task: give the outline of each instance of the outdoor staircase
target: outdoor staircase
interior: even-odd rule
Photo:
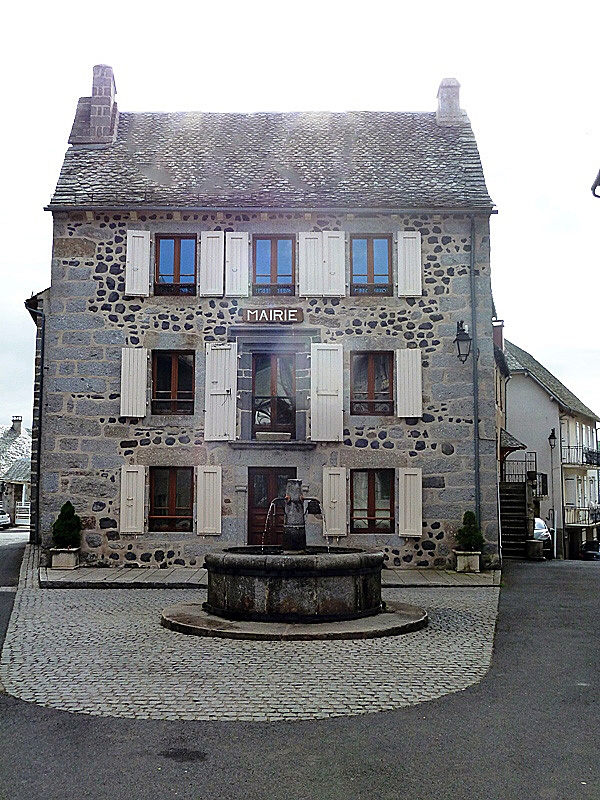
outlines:
[[[523,482],[500,482],[500,514],[502,537],[502,557],[526,558],[527,518],[527,484]]]

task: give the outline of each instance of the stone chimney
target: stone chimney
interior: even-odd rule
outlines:
[[[22,425],[22,416],[12,416],[12,424],[11,429],[19,436],[21,435]]]
[[[438,104],[436,115],[437,124],[440,126],[456,126],[464,123],[466,115],[460,108],[460,102],[459,98],[460,84],[455,78],[447,78],[442,80],[437,94]]]
[[[496,347],[503,351],[504,349],[504,337],[503,332],[504,324],[504,320],[496,319],[492,321],[493,338],[493,342]]]
[[[116,87],[112,67],[105,65],[96,65],[93,69],[93,79],[92,96],[79,98],[74,122],[69,140],[69,144],[110,144],[115,141],[118,123],[118,109],[115,101]]]

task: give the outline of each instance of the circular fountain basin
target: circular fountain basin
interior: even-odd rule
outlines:
[[[308,547],[303,551],[286,552],[276,547],[247,546],[229,548],[221,552],[206,554],[204,564],[208,573],[208,601],[202,605],[205,611],[226,619],[265,622],[315,623],[358,619],[377,614],[382,610],[381,591],[381,571],[384,559],[384,553],[339,547]]]

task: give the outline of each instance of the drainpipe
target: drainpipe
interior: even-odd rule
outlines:
[[[475,484],[475,512],[478,524],[481,525],[481,503],[480,470],[479,423],[478,359],[477,311],[476,306],[475,271],[475,251],[476,247],[475,232],[475,218],[472,214],[470,218],[471,225],[470,238],[471,243],[470,260],[470,289],[471,311],[471,329],[473,354],[472,363],[473,397],[473,403],[474,417],[473,421],[474,439],[474,462]]]
[[[37,438],[36,490],[35,495],[36,521],[35,526],[35,530],[30,533],[30,539],[32,544],[41,542],[40,531],[40,488],[41,466],[42,420],[44,377],[45,337],[45,326],[46,318],[43,311],[30,305],[27,299],[24,304],[27,310],[31,315],[41,319],[40,332],[40,366],[39,389],[39,396]]]

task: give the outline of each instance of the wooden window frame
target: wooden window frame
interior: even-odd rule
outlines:
[[[372,534],[389,535],[394,533],[396,525],[395,514],[395,470],[392,468],[388,469],[350,469],[350,533],[355,534]],[[354,498],[354,481],[357,474],[367,473],[368,479],[367,518],[368,523],[366,528],[355,527]],[[390,514],[389,518],[375,517],[375,474],[379,472],[384,472],[389,473],[390,483]],[[375,523],[377,519],[389,519],[389,527],[386,529],[376,527]],[[365,519],[362,515],[359,519]]]
[[[149,468],[150,478],[149,514],[148,519],[150,532],[176,532],[193,533],[193,511],[195,483],[193,467],[171,467],[157,466]],[[156,509],[154,505],[155,482],[157,470],[167,470],[169,477],[167,516],[153,513]],[[190,513],[182,514],[177,514],[176,498],[177,484],[177,475],[178,471],[184,471],[190,475],[190,507],[186,510]],[[178,526],[178,522],[165,528],[159,528],[157,523],[161,520],[189,520],[189,527],[183,530]]]
[[[296,293],[296,276],[297,272],[296,259],[296,235],[284,234],[286,235],[254,235],[252,241],[252,254],[253,258],[252,271],[252,292],[254,296],[294,296]],[[261,284],[257,282],[256,269],[257,257],[256,259],[257,241],[271,241],[271,252],[270,256],[271,262],[271,282],[267,284]],[[291,282],[284,284],[278,284],[277,243],[283,240],[292,242],[292,269]]]
[[[296,371],[295,354],[290,352],[267,352],[259,351],[252,353],[252,438],[257,439],[256,433],[264,432],[290,433],[290,439],[295,441],[296,435]],[[255,391],[256,371],[256,361],[257,357],[267,357],[271,359],[270,378],[270,407],[271,423],[269,427],[255,424],[255,400],[257,396]],[[277,360],[286,356],[292,360],[292,390],[291,395],[293,424],[289,425],[277,425],[277,402],[279,397],[277,393]]]
[[[152,385],[151,414],[156,415],[194,415],[195,388],[195,351],[163,350],[152,350]],[[170,393],[168,397],[162,398],[157,397],[157,368],[157,358],[159,354],[171,356],[171,378]],[[190,394],[190,398],[179,397],[178,382],[179,363],[178,358],[183,355],[192,356],[192,381],[190,390],[184,390]],[[170,405],[169,411],[160,410],[162,405]]]
[[[393,280],[392,258],[393,246],[393,239],[392,235],[384,234],[355,234],[350,236],[350,296],[393,296],[394,291]],[[374,240],[386,240],[388,243],[388,283],[375,283],[374,264]],[[353,245],[354,240],[366,240],[367,244],[367,283],[358,283],[354,282]]]
[[[197,280],[197,262],[198,244],[196,235],[177,234],[173,235],[167,234],[160,234],[155,236],[155,261],[154,294],[158,296],[173,295],[195,296],[197,292],[196,286]],[[173,267],[173,283],[165,283],[160,281],[160,241],[173,240],[174,244]],[[194,268],[193,281],[188,283],[180,283],[181,249],[181,242],[185,240],[194,242]]]
[[[394,416],[394,355],[392,351],[351,351],[350,372],[351,377],[350,386],[350,415],[363,415]],[[375,399],[375,356],[386,356],[388,360],[389,378],[388,399]],[[354,359],[361,356],[368,356],[367,399],[359,400],[354,397],[355,382],[354,377]],[[382,409],[381,406],[388,406]]]

